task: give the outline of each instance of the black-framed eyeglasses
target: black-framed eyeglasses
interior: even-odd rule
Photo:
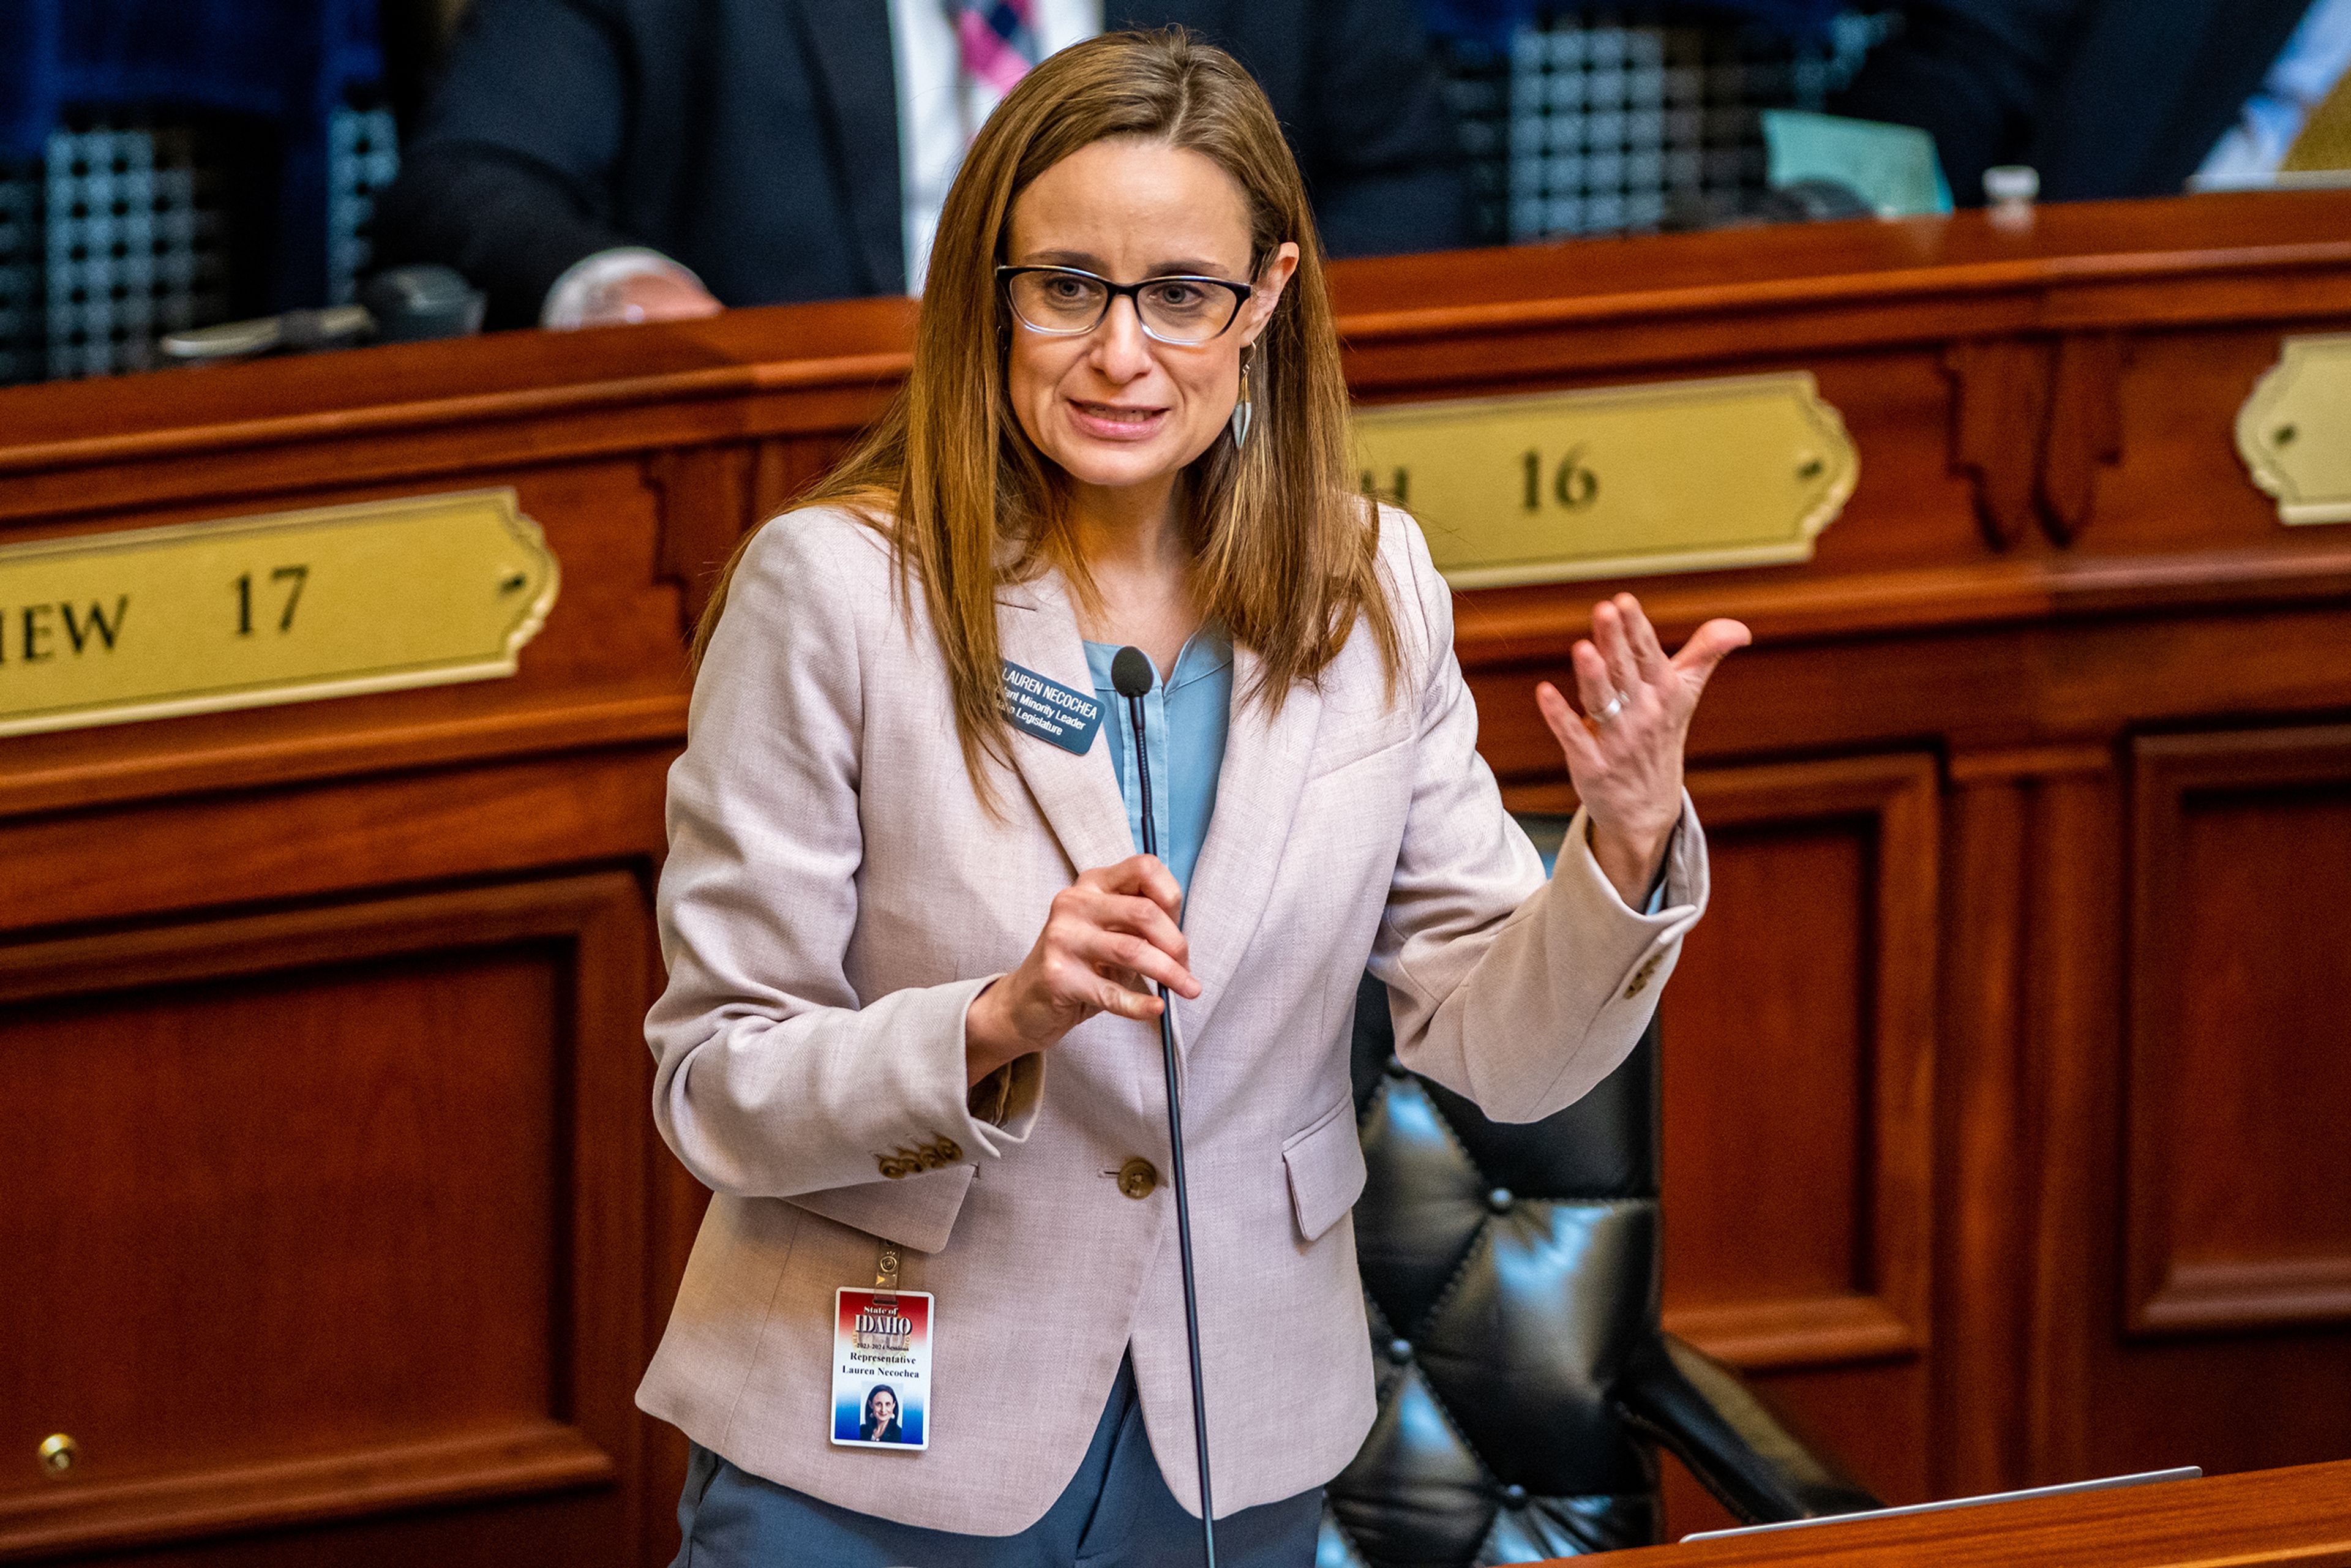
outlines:
[[[1250,285],[1205,276],[1169,275],[1122,285],[1077,268],[1042,266],[1004,266],[996,269],[1015,315],[1029,329],[1050,335],[1074,336],[1091,332],[1102,322],[1115,298],[1125,297],[1133,303],[1144,333],[1170,345],[1189,346],[1213,340],[1228,329],[1254,291]]]

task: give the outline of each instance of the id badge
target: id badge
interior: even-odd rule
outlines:
[[[906,1450],[925,1450],[930,1436],[931,1340],[934,1300],[931,1293],[842,1287],[837,1291],[831,1388],[831,1441],[834,1445]]]

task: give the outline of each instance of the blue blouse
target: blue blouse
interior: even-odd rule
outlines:
[[[1169,675],[1163,677],[1155,665],[1152,688],[1143,697],[1155,828],[1161,860],[1186,890],[1212,814],[1228,739],[1233,680],[1233,657],[1229,638],[1204,626],[1185,643]],[[1096,695],[1115,718],[1104,727],[1135,846],[1143,846],[1142,809],[1134,760],[1134,738],[1127,701],[1117,695],[1110,672],[1120,645],[1088,642],[1084,644]]]

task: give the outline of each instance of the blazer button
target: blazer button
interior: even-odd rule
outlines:
[[[1159,1178],[1155,1166],[1138,1155],[1126,1160],[1117,1173],[1118,1188],[1127,1198],[1139,1200],[1148,1197],[1155,1188]]]
[[[1630,999],[1644,990],[1662,961],[1663,954],[1653,954],[1645,961],[1624,994],[1625,999]]]

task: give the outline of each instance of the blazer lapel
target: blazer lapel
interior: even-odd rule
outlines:
[[[794,13],[802,46],[816,65],[817,85],[827,110],[835,187],[847,205],[849,221],[873,293],[888,295],[906,291],[901,160],[893,39],[883,0],[787,0]]]
[[[1183,924],[1191,946],[1193,973],[1204,988],[1198,1002],[1182,1004],[1183,1033],[1196,1040],[1217,1006],[1270,898],[1313,756],[1323,699],[1311,684],[1293,686],[1278,714],[1269,720],[1259,705],[1247,699],[1262,670],[1254,653],[1236,643],[1233,709],[1214,810],[1188,892]]]
[[[1136,852],[1108,746],[1115,743],[1114,720],[1107,713],[1092,746],[1081,756],[1016,728],[1009,732],[1010,757],[1074,868],[1078,872],[1119,862]],[[1073,612],[1058,580],[1049,575],[1029,582],[1008,585],[998,591],[998,627],[1001,656],[1071,690],[1089,695],[1095,689]]]

